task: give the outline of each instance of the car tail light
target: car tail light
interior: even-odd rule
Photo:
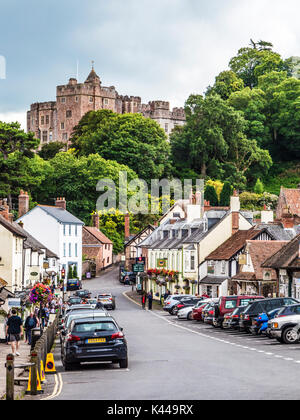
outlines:
[[[69,342],[76,342],[80,341],[80,337],[70,334],[69,333],[67,340]]]
[[[248,315],[244,315],[244,319],[246,320],[250,320],[250,316]]]
[[[118,332],[118,333],[113,334],[111,338],[113,339],[117,339],[124,338],[124,334],[122,332]]]
[[[239,315],[232,315],[232,318],[237,319],[239,318]]]
[[[183,304],[179,304],[178,306],[177,304],[177,308],[181,308],[185,306]]]
[[[213,309],[212,311],[211,309],[209,312],[209,315],[213,315],[214,313]]]

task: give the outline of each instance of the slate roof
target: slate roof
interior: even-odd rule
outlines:
[[[38,205],[38,207],[45,211],[48,214],[53,217],[58,221],[61,223],[72,224],[84,225],[84,223],[76,217],[66,210],[63,209],[55,206]]]
[[[226,279],[226,277],[208,276],[207,276],[201,280],[200,281],[199,283],[201,284],[212,285],[221,285]]]
[[[27,236],[19,225],[13,222],[14,223],[12,223],[0,215],[0,224],[4,227],[9,231],[15,235],[24,239],[26,239]]]
[[[282,269],[291,268],[300,268],[299,247],[300,238],[300,234],[293,239],[289,242],[283,247],[272,255],[264,261],[262,265],[263,267],[272,268]]]

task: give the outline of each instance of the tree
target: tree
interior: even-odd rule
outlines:
[[[52,143],[45,144],[38,153],[40,157],[41,157],[46,160],[52,159],[57,153],[64,150],[66,146],[64,143],[60,142],[50,142]]]
[[[219,202],[218,201],[218,197],[215,188],[211,185],[207,185],[205,189],[204,195],[204,199],[209,202],[211,206],[216,207],[214,206],[218,206]]]
[[[12,208],[12,195],[18,195],[20,189],[26,180],[24,178],[24,166],[26,161],[26,157],[29,158],[33,157],[33,151],[39,146],[39,140],[35,138],[33,133],[26,133],[20,129],[20,123],[6,123],[0,121],[0,191],[2,196],[7,196],[10,208]]]
[[[225,207],[229,206],[230,204],[230,200],[232,193],[233,188],[232,188],[231,184],[227,181],[225,181],[223,188],[220,195],[220,206]]]
[[[256,43],[252,41],[252,47],[241,48],[236,56],[231,59],[229,65],[231,70],[236,73],[236,75],[244,81],[245,86],[252,88],[257,86],[259,77],[272,71],[287,71],[291,76],[292,70],[292,66],[289,60],[284,61],[278,53],[272,51],[273,46],[271,43],[264,41],[260,41]]]
[[[67,152],[60,152],[51,160],[45,161],[38,156],[28,165],[26,176],[30,179],[37,179],[36,184],[31,186],[31,193],[33,200],[40,203],[53,205],[55,198],[60,196],[66,198],[68,210],[86,223],[90,223],[90,215],[95,209],[97,200],[101,193],[96,191],[96,187],[99,180],[107,178],[113,181],[116,187],[116,199],[118,199],[119,193],[119,173],[122,171],[127,173],[128,182],[137,178],[136,173],[124,165],[121,165],[114,161],[109,161],[96,154],[91,155],[87,157],[83,156],[77,157],[71,149]]]
[[[258,178],[254,188],[254,193],[257,194],[262,194],[264,192],[264,188],[263,184],[260,180],[259,178]]]
[[[171,169],[169,161],[170,151],[170,147],[167,141],[165,133],[157,123],[151,119],[143,117],[141,114],[116,114],[111,111],[103,110],[89,112],[74,130],[71,140],[72,144],[79,156],[87,156],[96,152],[105,159],[117,161],[118,163],[126,165],[135,171],[140,177],[148,182],[152,179],[159,179],[170,174]]]
[[[211,94],[211,93],[219,95],[224,100],[228,99],[232,93],[242,90],[244,87],[244,83],[242,79],[237,77],[237,75],[232,71],[222,71],[216,78],[215,83],[213,87],[209,87],[206,94]]]

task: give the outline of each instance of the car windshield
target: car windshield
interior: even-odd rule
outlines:
[[[92,332],[90,333],[101,332],[106,332],[104,331],[110,332],[114,332],[118,330],[116,326],[113,322],[109,321],[102,321],[104,322],[98,321],[92,321],[94,322],[89,322],[79,323],[75,324],[74,329],[73,327],[73,332],[79,333]]]

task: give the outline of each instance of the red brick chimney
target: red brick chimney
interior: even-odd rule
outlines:
[[[204,212],[206,212],[210,210],[211,210],[210,202],[206,200],[204,200]]]
[[[66,202],[65,198],[57,198],[56,203],[55,201],[55,206],[63,209],[66,210]]]
[[[13,220],[13,216],[10,212],[9,214],[9,206],[7,204],[7,199],[2,199],[4,200],[0,200],[0,215],[6,219],[7,221],[12,222]]]
[[[129,238],[130,234],[130,218],[129,213],[126,213],[125,216],[125,239],[128,238]]]
[[[18,199],[18,216],[19,218],[26,214],[29,210],[29,198],[28,193],[21,190]]]
[[[94,213],[92,216],[92,221],[93,227],[97,228],[99,231],[99,215],[98,213]]]

